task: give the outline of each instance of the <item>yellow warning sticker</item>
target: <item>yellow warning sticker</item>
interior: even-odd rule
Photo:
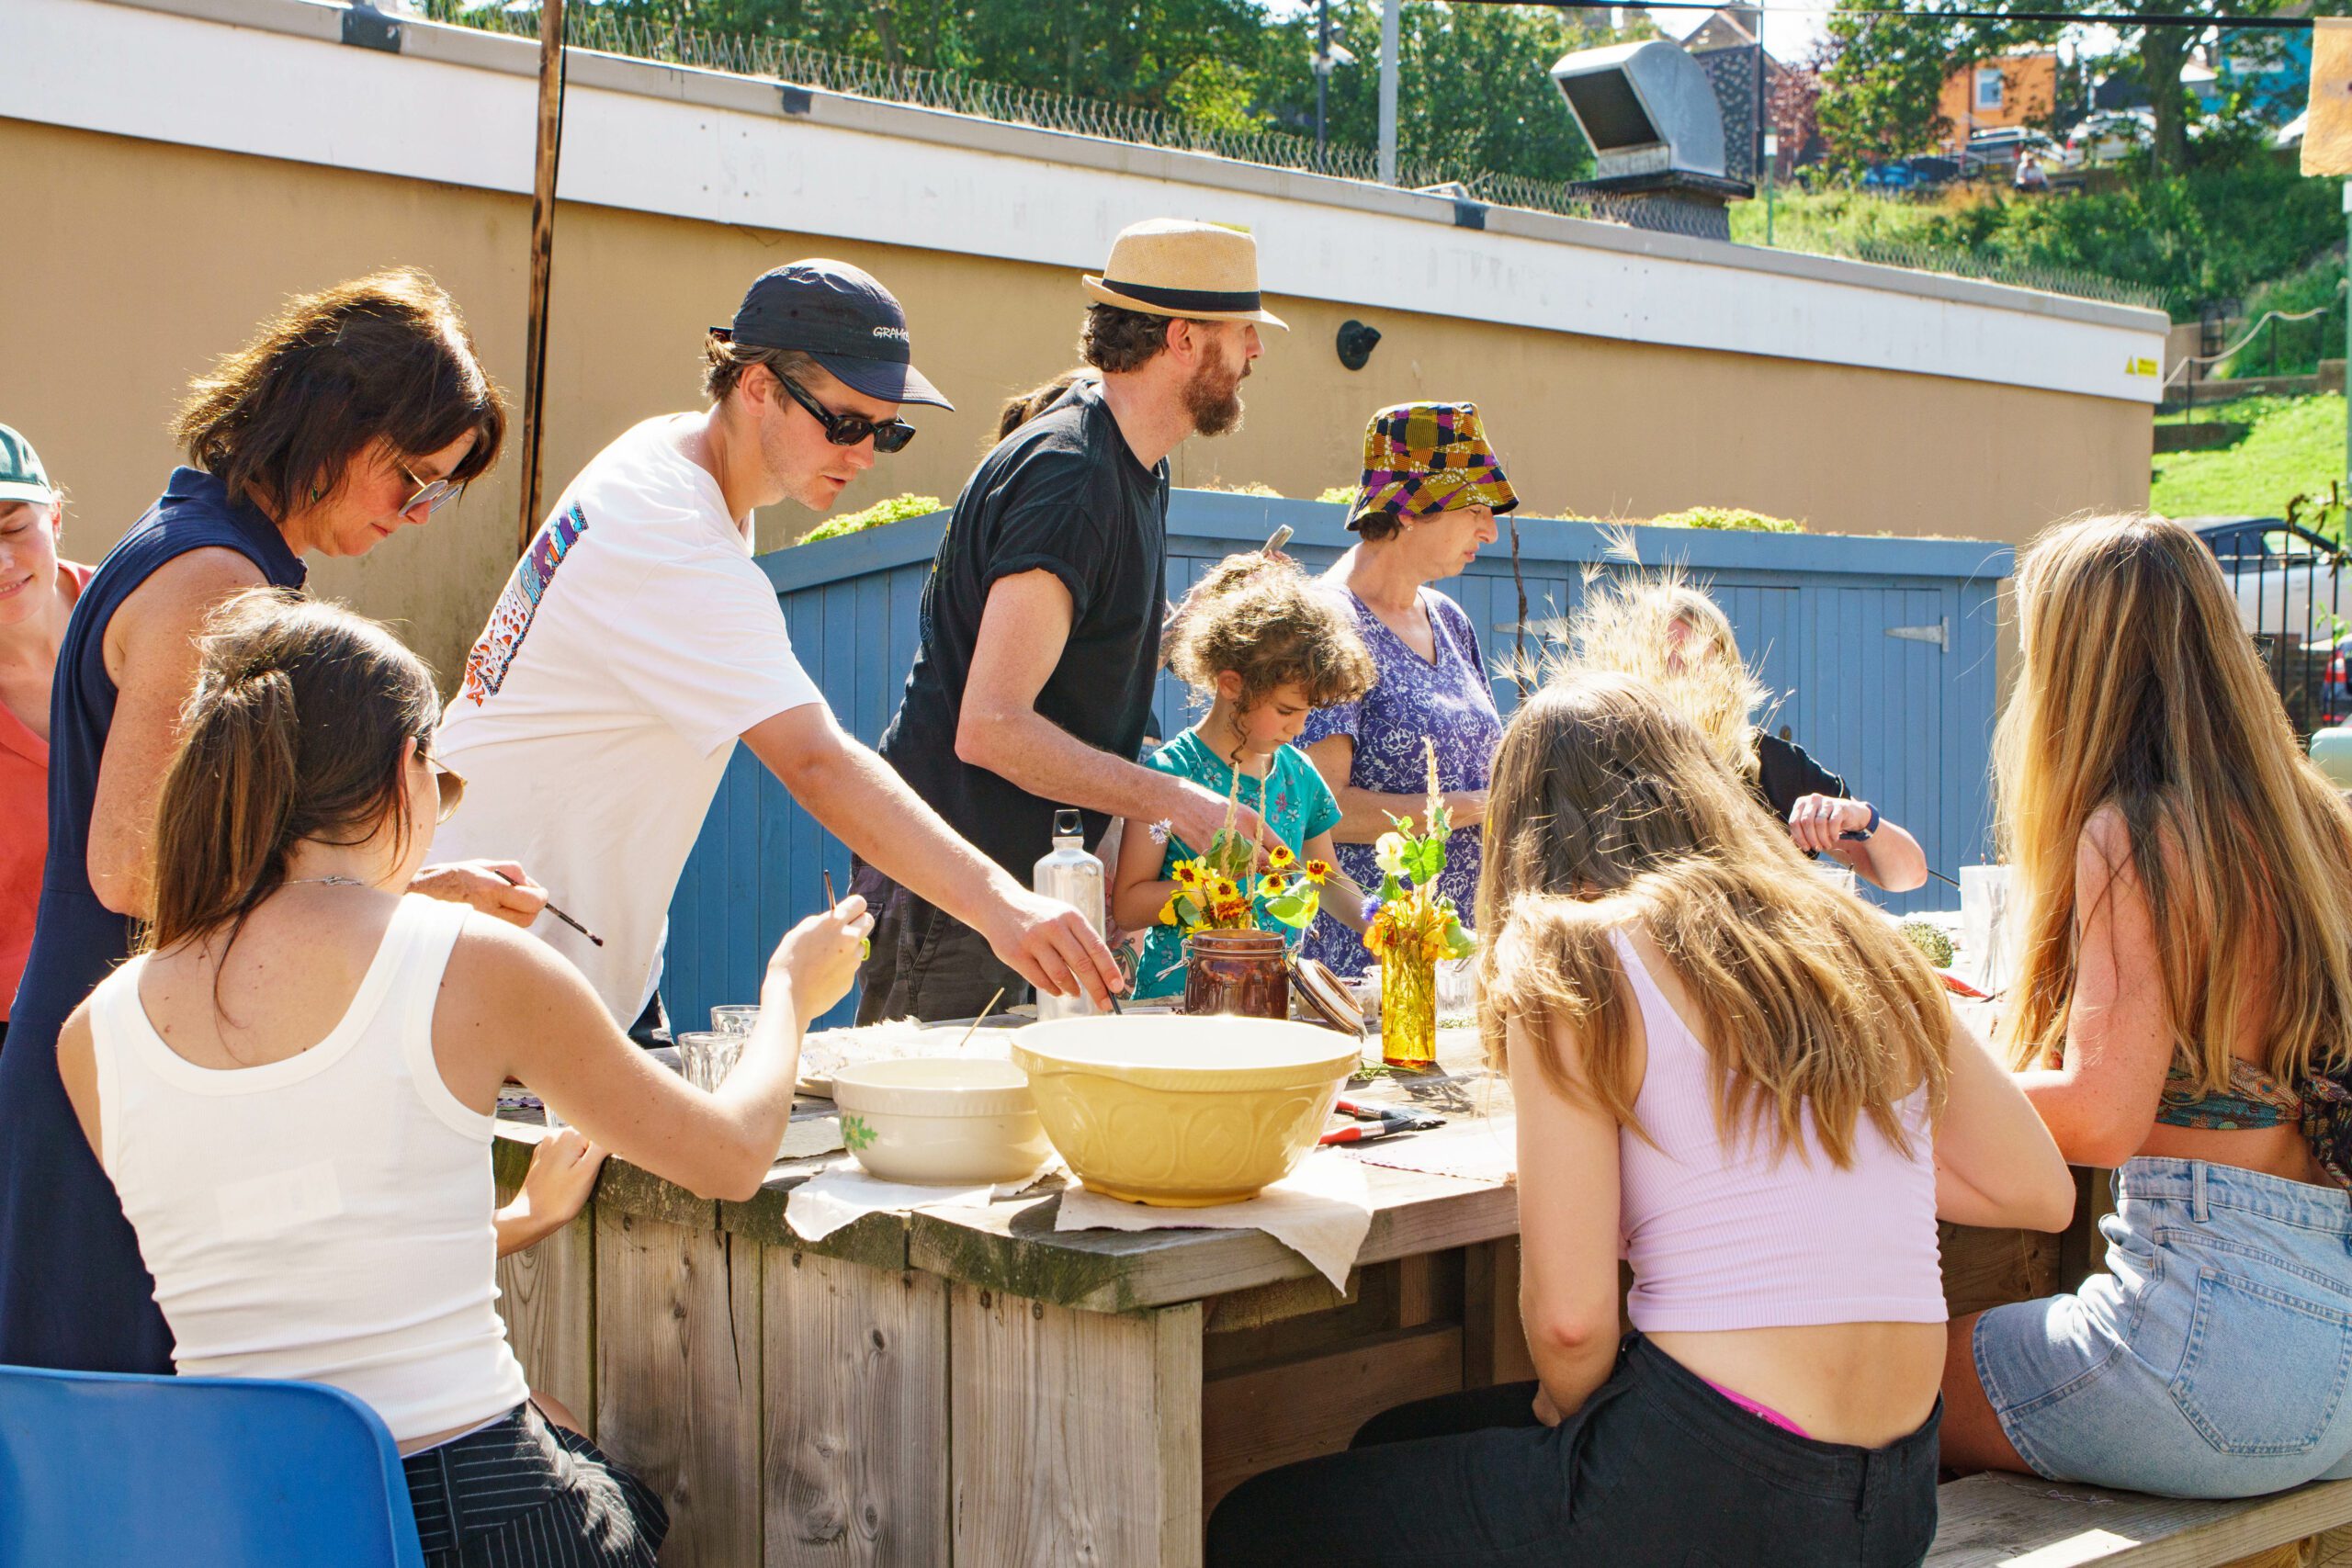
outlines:
[[[2137,356],[2127,361],[2127,374],[2135,377],[2154,378],[2160,374],[2160,365],[2156,359],[2145,356]]]

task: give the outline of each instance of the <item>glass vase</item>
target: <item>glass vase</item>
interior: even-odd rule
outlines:
[[[1381,1030],[1383,1059],[1389,1066],[1414,1071],[1433,1071],[1436,1065],[1435,961],[1421,955],[1417,942],[1409,953],[1392,948],[1381,957]]]

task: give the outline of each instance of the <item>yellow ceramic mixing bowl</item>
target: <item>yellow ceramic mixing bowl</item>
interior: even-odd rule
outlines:
[[[1340,1089],[1360,1060],[1357,1043],[1315,1025],[1234,1017],[1111,1017],[1064,1019],[1021,1029],[1011,1039],[1012,1060],[1026,1072],[1049,1141],[1090,1189],[1116,1198],[1163,1206],[1196,1207],[1245,1200],[1286,1175],[1316,1144]]]

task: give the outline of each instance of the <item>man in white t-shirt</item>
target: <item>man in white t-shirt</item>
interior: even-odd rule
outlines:
[[[903,310],[876,279],[844,263],[810,259],[775,269],[755,280],[729,328],[713,328],[706,348],[707,411],[646,420],[590,461],[558,499],[493,609],[436,737],[435,755],[469,784],[460,808],[435,838],[440,853],[518,860],[602,945],[546,914],[531,928],[577,964],[621,1026],[650,1034],[670,898],[739,738],[818,820],[859,856],[986,934],[996,953],[1033,983],[1059,995],[1082,987],[1100,1000],[1120,974],[1102,942],[1069,906],[1036,896],[956,835],[872,752],[841,729],[793,651],[776,590],[751,557],[752,512],[787,498],[822,513],[879,453],[901,450],[915,432],[895,415],[903,401],[951,406],[912,365]]]

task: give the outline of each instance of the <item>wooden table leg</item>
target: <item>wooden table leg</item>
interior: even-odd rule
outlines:
[[[1520,1311],[1521,1240],[1516,1235],[1471,1246],[1465,1249],[1464,1287],[1464,1388],[1477,1388],[1532,1380],[1537,1374],[1528,1348]]]
[[[1061,1308],[960,1284],[949,1285],[954,1562],[964,1568],[1197,1568],[1202,1560],[1202,1307],[1197,1302],[1140,1313],[1110,1314]]]

